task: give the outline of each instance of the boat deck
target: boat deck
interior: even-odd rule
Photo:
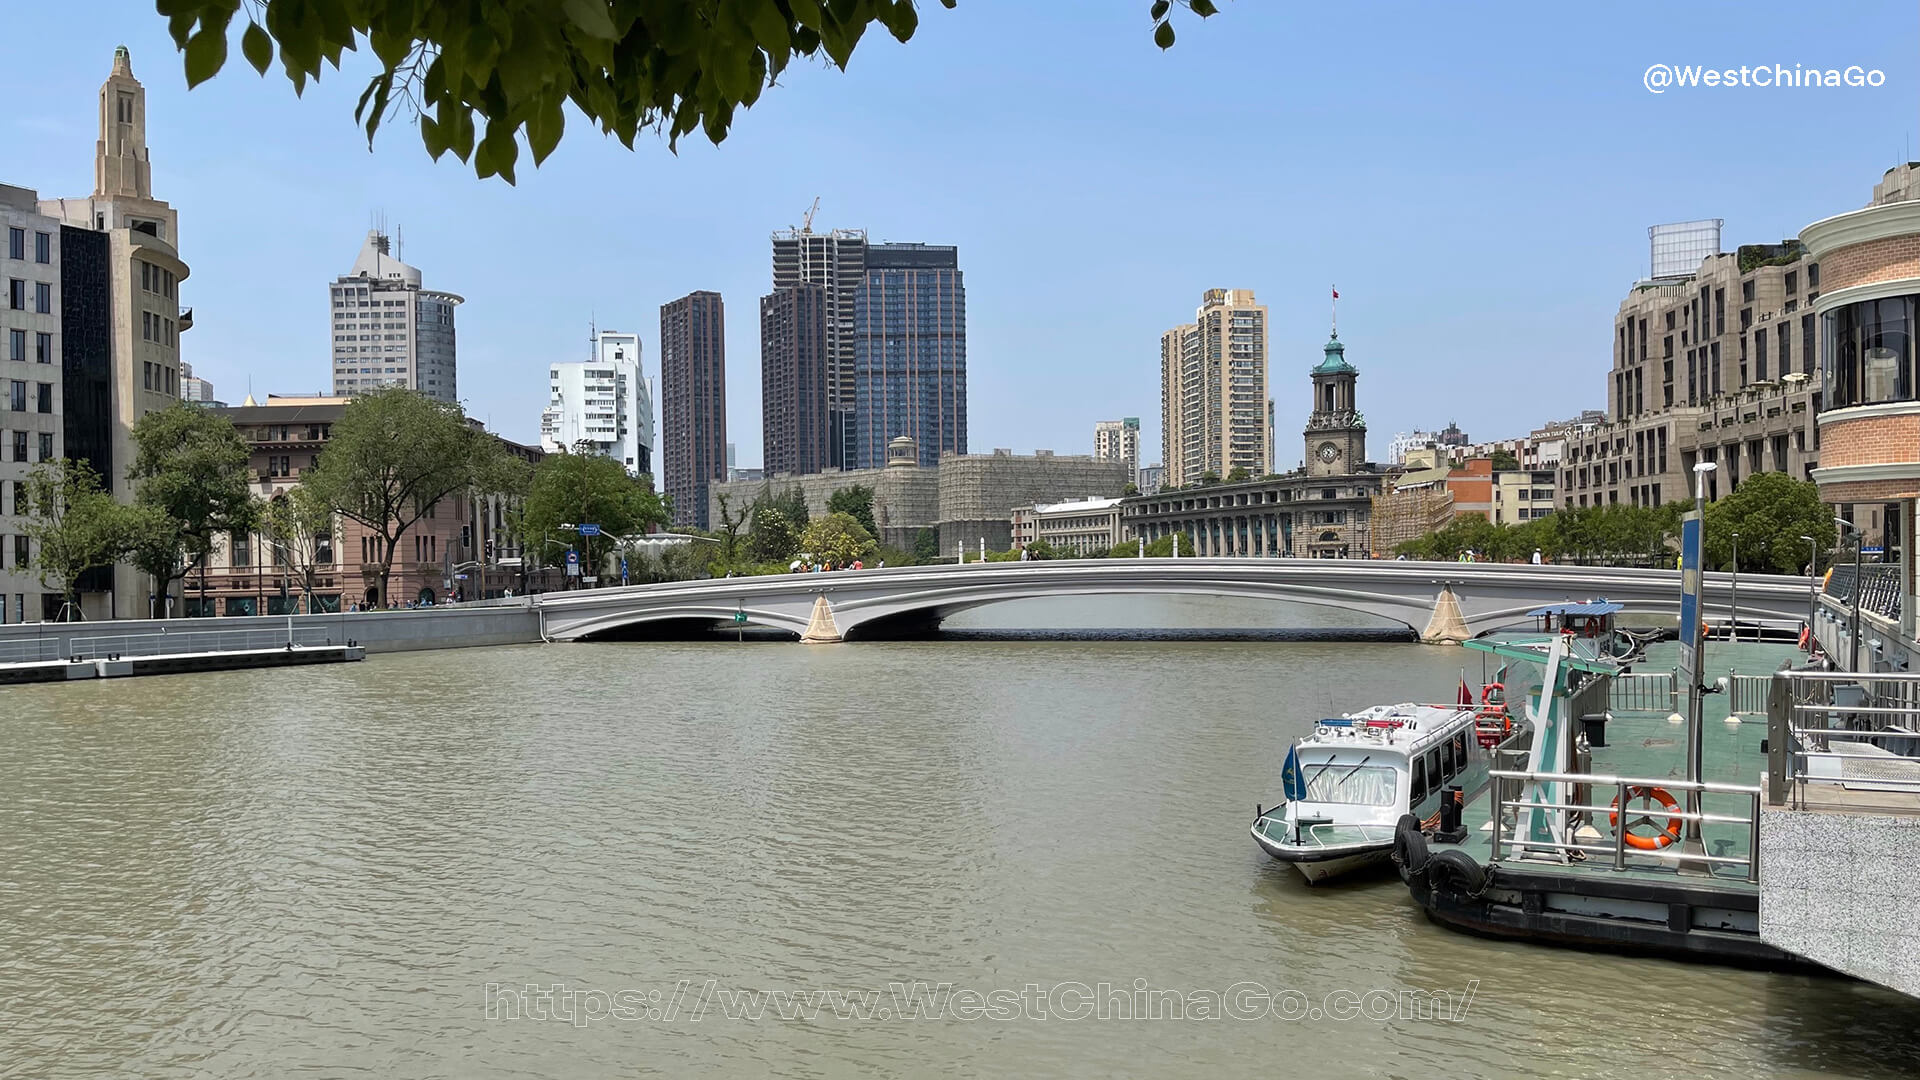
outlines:
[[[1750,853],[1750,829],[1745,823],[1707,822],[1701,827],[1705,855],[1741,860],[1736,863],[1698,863],[1662,857],[1661,853],[1627,849],[1625,869],[1616,871],[1610,854],[1588,853],[1585,860],[1562,864],[1539,860],[1516,860],[1510,847],[1503,850],[1502,866],[1581,874],[1599,872],[1624,880],[1712,885],[1740,892],[1757,892],[1744,863]],[[1582,771],[1627,778],[1680,779],[1685,769],[1685,726],[1662,713],[1615,710],[1606,728],[1606,746],[1593,748],[1591,767]],[[1765,716],[1748,716],[1729,721],[1730,694],[1715,693],[1704,697],[1703,776],[1704,781],[1758,786],[1766,762],[1760,746],[1766,735]],[[1801,655],[1792,644],[1714,642],[1706,648],[1708,685],[1730,670],[1749,676],[1771,673],[1784,661]],[[1468,838],[1458,845],[1435,844],[1434,849],[1457,847],[1484,865],[1493,860],[1492,796],[1489,788],[1469,799],[1462,815]],[[1751,799],[1745,795],[1707,793],[1704,812],[1745,818],[1752,813]],[[1677,665],[1678,645],[1670,642],[1653,645],[1635,670],[1645,672],[1671,671]],[[1582,827],[1576,841],[1612,849],[1613,833],[1602,813],[1594,824]],[[1616,796],[1612,788],[1596,787],[1589,795],[1569,801],[1605,806]],[[1687,840],[1670,850],[1699,854],[1703,844]],[[1513,811],[1508,810],[1507,835],[1511,837]]]

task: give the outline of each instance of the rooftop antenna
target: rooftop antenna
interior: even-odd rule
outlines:
[[[402,226],[396,226],[395,235],[395,257],[397,261],[404,262],[404,234]]]

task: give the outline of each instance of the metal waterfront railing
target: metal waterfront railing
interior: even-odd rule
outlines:
[[[1768,799],[1771,804],[1803,808],[1819,803],[1920,812],[1920,675],[1900,673],[1858,674],[1850,671],[1781,671],[1771,677],[1766,712],[1768,727]]]
[[[241,630],[199,630],[137,634],[76,636],[70,639],[67,656],[83,659],[96,659],[114,656],[127,657],[188,653],[222,652],[297,647],[310,647],[336,644],[337,631],[334,627],[309,626],[269,629]]]
[[[1610,857],[1612,869],[1618,871],[1649,862],[1668,865],[1687,863],[1744,867],[1748,882],[1758,881],[1760,836],[1759,827],[1762,789],[1758,786],[1693,781],[1671,778],[1628,778],[1596,774],[1493,770],[1490,794],[1493,829],[1492,862],[1499,862],[1509,846],[1521,852],[1538,850]],[[1628,828],[1644,819],[1686,822],[1688,833],[1705,824],[1741,824],[1747,829],[1748,849],[1744,855],[1716,855],[1684,850],[1678,841],[1657,849],[1635,848],[1627,844]],[[1571,824],[1566,833],[1570,843],[1507,836],[1506,812],[1515,811],[1515,833],[1523,811],[1531,809],[1555,810],[1584,815],[1597,832],[1600,821],[1614,818],[1612,840],[1605,843],[1580,843]],[[1678,794],[1691,805],[1700,801],[1687,795],[1745,796],[1749,806],[1746,814],[1723,814],[1663,808],[1634,812],[1628,803],[1637,790],[1643,794],[1656,788]],[[1572,801],[1560,802],[1505,797],[1511,783],[1522,792],[1532,783],[1561,783],[1573,785]],[[1615,802],[1603,806],[1578,801],[1583,790],[1613,787]]]
[[[1773,680],[1772,675],[1745,675],[1730,671],[1727,690],[1730,716],[1766,716],[1768,709],[1768,700]]]
[[[1676,680],[1672,672],[1614,674],[1609,680],[1609,708],[1621,712],[1641,712],[1667,714],[1676,710]]]
[[[1857,582],[1854,565],[1836,563],[1826,584],[1825,594],[1841,604],[1851,604],[1857,587],[1861,609],[1892,619],[1900,619],[1902,601],[1901,571],[1898,565],[1870,564],[1860,566]]]
[[[58,639],[35,638],[12,641],[0,641],[0,663],[28,663],[61,659]]]

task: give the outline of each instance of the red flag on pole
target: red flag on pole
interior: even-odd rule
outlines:
[[[1460,679],[1457,703],[1462,706],[1471,706],[1474,700],[1469,686],[1463,672]]]
[[[1339,299],[1339,294],[1336,287],[1332,289],[1332,299]]]

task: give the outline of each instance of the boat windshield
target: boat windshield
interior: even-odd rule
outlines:
[[[1391,766],[1362,764],[1356,765],[1335,762],[1321,765],[1309,772],[1305,802],[1338,803],[1377,806],[1391,805],[1395,801],[1397,772]]]

